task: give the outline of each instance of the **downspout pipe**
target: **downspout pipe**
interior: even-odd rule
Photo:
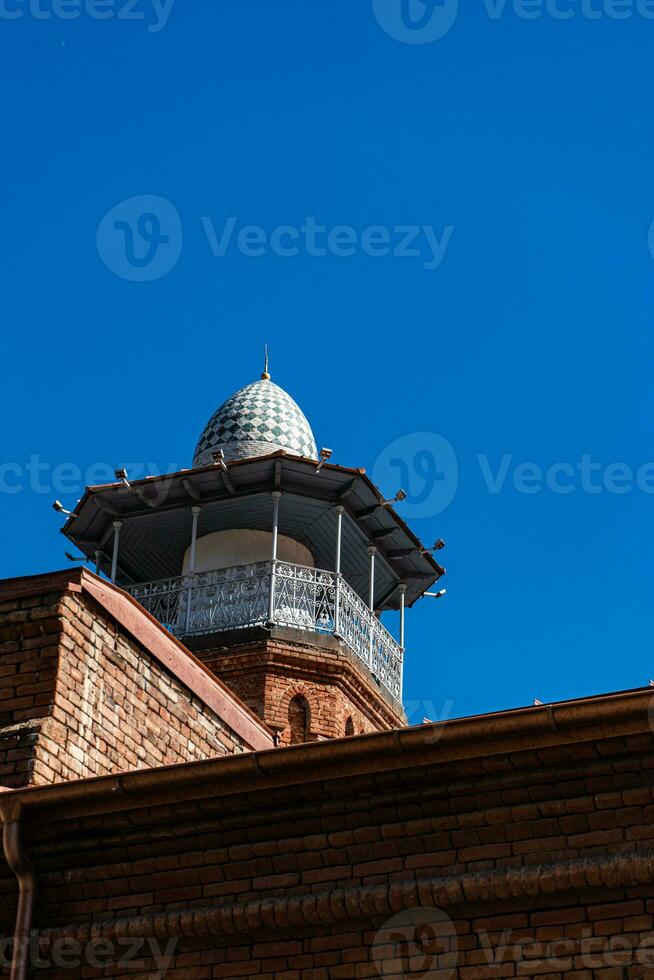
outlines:
[[[34,867],[25,852],[22,841],[21,810],[19,806],[8,814],[2,813],[3,821],[3,846],[5,858],[10,868],[15,875],[18,883],[18,904],[13,938],[12,957],[9,980],[27,980],[30,960],[30,942],[36,894],[36,876]]]

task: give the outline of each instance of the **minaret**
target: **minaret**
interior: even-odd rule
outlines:
[[[363,471],[332,464],[330,450],[318,450],[309,422],[291,396],[271,380],[266,347],[262,376],[227,398],[210,419],[197,442],[192,469],[160,477],[89,488],[63,529],[71,540],[176,636],[278,733],[281,744],[338,737],[406,725],[402,703],[404,613],[444,572]],[[379,619],[382,611],[400,610],[399,639],[392,636]]]

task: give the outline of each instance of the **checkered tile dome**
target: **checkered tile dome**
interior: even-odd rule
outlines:
[[[213,464],[213,455],[218,449],[222,449],[226,460],[236,460],[265,455],[281,449],[298,456],[317,459],[317,447],[308,421],[296,403],[285,391],[268,379],[249,384],[228,398],[210,419],[196,447],[194,459],[194,467]]]

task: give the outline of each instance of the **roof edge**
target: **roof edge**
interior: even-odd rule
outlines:
[[[38,787],[21,788],[0,793],[0,813],[4,816],[16,807],[57,807],[65,817],[107,810],[122,810],[187,799],[192,791],[195,798],[218,797],[320,781],[326,778],[346,778],[352,775],[405,769],[407,765],[418,766],[441,764],[475,758],[483,759],[514,752],[552,749],[591,740],[651,733],[650,716],[653,700],[651,687],[506,711],[323,742],[305,744],[154,769],[138,770],[115,776],[105,776]]]
[[[84,493],[76,505],[72,516],[68,517],[61,528],[62,533],[77,544],[74,532],[75,519],[82,511],[87,501],[108,492],[123,487],[120,482],[86,487]],[[132,481],[131,488],[142,489],[161,483],[187,479],[198,473],[208,473],[216,470],[216,464],[197,466],[165,474],[158,474]],[[266,455],[242,459],[226,461],[227,471],[252,464],[268,461],[287,460],[315,470],[315,462],[305,457],[297,456],[283,449],[279,449]],[[384,498],[381,492],[367,474],[365,468],[352,468],[325,461],[322,466],[324,470],[346,475],[362,483],[380,506]],[[404,519],[393,506],[389,505],[384,508],[401,532],[405,534],[417,549],[422,549],[424,545]],[[425,584],[425,591],[432,584],[446,574],[446,568],[441,565],[430,552],[421,552],[423,559],[435,574],[431,583]],[[407,604],[410,608],[419,600],[419,595]]]

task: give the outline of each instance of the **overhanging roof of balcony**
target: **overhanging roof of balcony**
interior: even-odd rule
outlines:
[[[343,504],[342,572],[349,584],[367,601],[369,576],[368,545],[378,548],[375,579],[375,606],[379,609],[399,608],[399,583],[406,583],[406,605],[411,605],[446,571],[428,554],[421,553],[422,544],[392,507],[382,505],[382,495],[361,469],[351,469],[327,463],[316,473],[317,463],[279,451],[270,455],[228,463],[225,470],[215,465],[134,481],[129,488],[121,483],[89,487],[61,531],[90,559],[100,550],[102,570],[109,571],[115,520],[124,522],[120,535],[118,583],[125,584],[175,577],[181,573],[183,557],[190,542],[193,504],[201,506],[198,536],[229,528],[272,529],[272,490],[282,491],[278,531],[306,544],[319,568],[334,569],[337,520],[334,505]]]

